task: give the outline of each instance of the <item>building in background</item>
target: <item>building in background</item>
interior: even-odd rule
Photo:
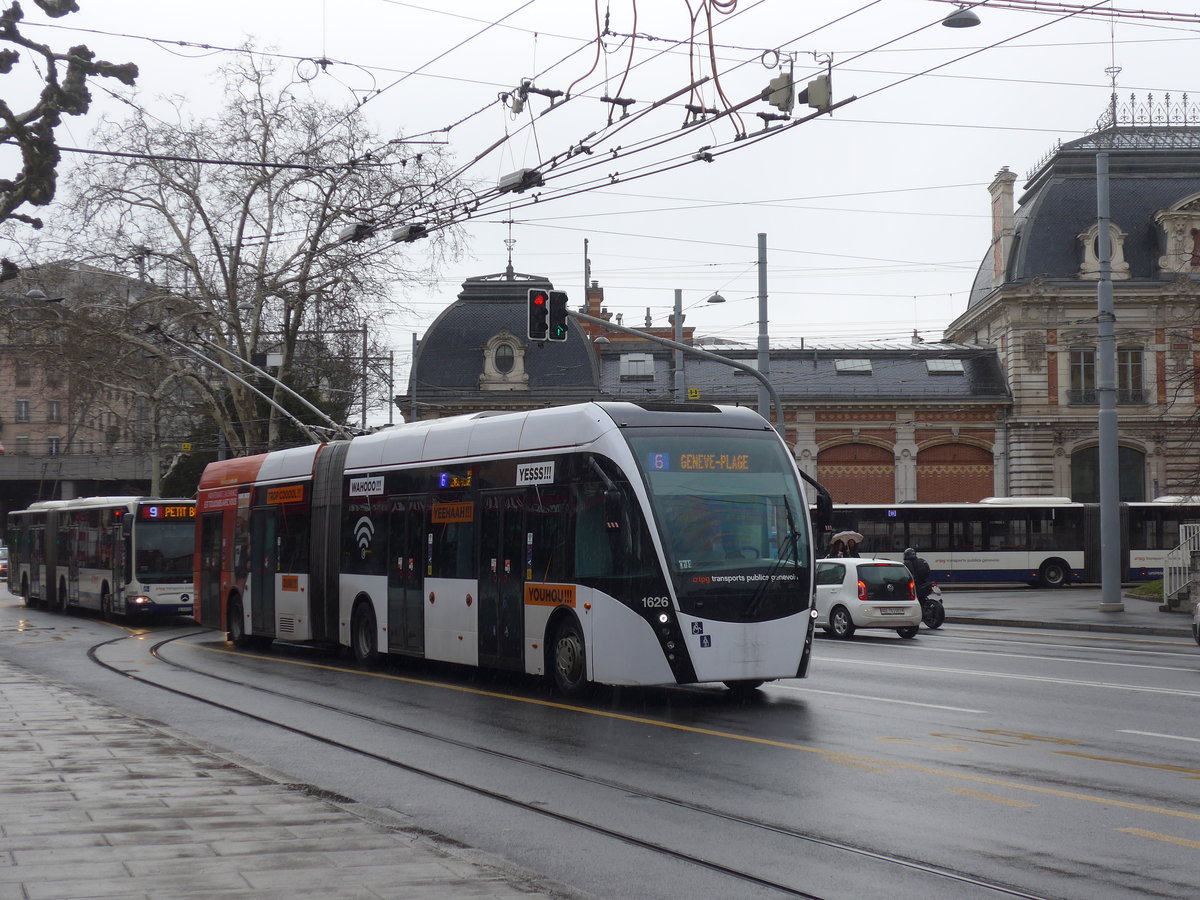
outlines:
[[[128,304],[137,282],[81,264],[67,263],[31,269],[0,285],[0,474],[0,522],[9,510],[25,507],[33,501],[99,494],[146,493],[151,482],[148,407],[110,365],[114,345],[102,334],[85,335],[73,313],[81,304]]]
[[[1180,108],[1115,108],[1094,134],[1058,147],[1033,171],[1017,203],[1015,173],[1002,169],[990,186],[994,235],[973,284],[967,309],[946,329],[943,342],[871,342],[772,348],[770,377],[784,408],[784,435],[801,468],[828,486],[837,502],[975,501],[987,496],[1068,496],[1081,501],[1098,500],[1096,370],[1097,258],[1096,153],[1110,153],[1122,500],[1198,493],[1197,412],[1200,395],[1200,125],[1200,113]],[[589,399],[664,402],[682,400],[758,406],[756,378],[715,362],[685,355],[677,398],[673,349],[576,321],[566,344],[529,342],[525,336],[527,289],[552,287],[546,279],[514,274],[511,265],[506,273],[467,280],[457,300],[433,323],[417,351],[408,394],[396,399],[410,419],[494,409],[522,409]],[[756,347],[703,342],[687,327],[683,340],[754,366]],[[607,319],[602,288],[592,281],[580,311]],[[674,327],[647,328],[659,337],[674,338]]]
[[[975,279],[966,311],[946,328],[946,339],[993,348],[1012,394],[1012,408],[998,425],[997,453],[1007,459],[1004,493],[1015,495],[1060,495],[1083,501],[1098,501],[1097,310],[1097,153],[1108,153],[1120,456],[1120,497],[1124,502],[1171,494],[1196,494],[1200,460],[1196,455],[1197,368],[1200,352],[1200,113],[1195,106],[1143,103],[1117,108],[1115,102],[1095,133],[1058,147],[1031,175],[1014,205],[1016,176],[1005,168],[991,182],[993,240]]]

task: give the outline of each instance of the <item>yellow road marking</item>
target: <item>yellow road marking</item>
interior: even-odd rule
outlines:
[[[1056,755],[1061,755],[1099,761],[1179,773],[1194,776],[1200,776],[1200,769],[1164,764],[1159,764],[1127,759],[1108,757],[1072,751],[1055,751]]]
[[[1117,830],[1123,833],[1144,837],[1185,847],[1200,850],[1200,841],[1196,841],[1153,832],[1147,830],[1136,828],[1121,828]]]
[[[952,792],[975,798],[1008,806],[1018,808],[1036,808],[1036,804],[1015,800],[991,794],[960,788],[951,788]]]
[[[913,772],[1012,790],[1195,821],[1200,821],[1200,812],[1195,813],[1080,793],[947,770],[900,761],[881,760],[857,754],[833,751],[802,744],[680,724],[649,718],[530,698],[519,697],[504,693],[402,676],[282,658],[230,651],[226,648],[192,644],[190,646],[211,652],[334,672],[370,677],[572,712],[597,717],[758,745],[809,753],[846,765]]]

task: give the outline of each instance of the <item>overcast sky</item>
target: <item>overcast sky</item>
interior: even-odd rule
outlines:
[[[737,0],[733,14],[712,10],[712,35],[702,14],[689,52],[692,27],[684,0],[281,0],[213,0],[186,4],[153,0],[78,0],[83,10],[35,33],[53,46],[84,42],[109,61],[138,63],[137,102],[153,110],[157,94],[183,90],[199,112],[212,111],[221,100],[209,75],[228,53],[246,39],[289,57],[333,60],[323,71],[309,62],[289,60],[330,101],[366,100],[362,110],[384,135],[432,133],[464,164],[506,133],[512,137],[466,173],[479,185],[492,185],[516,169],[540,167],[575,144],[587,144],[594,152],[556,167],[545,188],[468,223],[468,255],[450,265],[432,289],[404,289],[396,299],[409,311],[393,321],[399,362],[406,365],[411,332],[421,332],[472,276],[504,271],[510,234],[516,271],[546,276],[581,303],[585,238],[594,277],[605,289],[607,306],[628,325],[665,324],[678,288],[698,333],[754,342],[757,331],[756,234],[767,233],[771,343],[911,337],[914,329],[930,341],[961,311],[990,234],[988,184],[1004,165],[1018,174],[1017,190],[1056,144],[1090,133],[1108,104],[1113,65],[1120,97],[1193,93],[1200,23],[1086,19],[979,6],[980,27],[950,30],[939,23],[954,7],[929,0]],[[834,102],[859,97],[833,113],[765,137],[759,113],[778,112],[764,102],[689,129],[686,102],[717,110],[755,97],[778,72],[777,57],[794,60],[797,81],[808,81],[832,58]],[[536,94],[517,115],[496,99],[525,78],[544,90],[570,92],[572,99],[558,109]],[[90,147],[90,121],[71,118],[60,134],[61,143]],[[608,123],[613,106],[601,97],[632,98],[630,121]],[[1195,0],[1150,0],[1153,8],[1196,16]],[[712,73],[714,56],[720,77],[657,108],[651,106]],[[119,107],[97,91],[97,109],[120,115]],[[597,55],[597,8],[609,31]],[[716,290],[730,301],[720,307],[703,303]],[[48,21],[28,2],[28,21]]]

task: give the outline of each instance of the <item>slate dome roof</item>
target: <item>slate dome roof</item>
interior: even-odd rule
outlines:
[[[530,288],[553,290],[552,282],[543,277],[517,273],[510,268],[504,273],[472,277],[465,280],[456,301],[443,310],[427,330],[419,344],[410,375],[410,390],[427,399],[439,393],[461,396],[479,390],[479,377],[483,367],[483,346],[504,329],[525,346],[524,371],[529,377],[529,393],[545,392],[592,397],[596,392],[599,379],[590,340],[574,319],[568,321],[569,335],[565,342],[532,342],[527,339],[527,299]]]
[[[1129,266],[1129,282],[1174,279],[1175,274],[1159,276],[1157,261],[1163,250],[1154,214],[1200,193],[1200,127],[1113,127],[1062,145],[1030,178],[1014,216],[1014,237],[1005,277],[1006,283],[1021,283],[1038,276],[1047,281],[1078,281],[1082,250],[1078,237],[1097,222],[1096,156],[1101,150],[1109,154],[1110,210],[1111,222],[1125,232],[1124,257]],[[979,303],[996,287],[990,250],[985,255],[972,286],[969,307]]]

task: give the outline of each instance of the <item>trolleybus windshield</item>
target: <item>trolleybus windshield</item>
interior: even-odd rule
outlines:
[[[191,505],[157,503],[138,505],[134,527],[135,531],[134,552],[134,573],[137,579],[146,583],[185,583],[191,581],[195,538],[195,507]]]
[[[626,433],[644,477],[683,608],[701,606],[710,615],[719,593],[732,616],[742,606],[751,602],[755,610],[776,615],[807,606],[808,535],[802,530],[805,507],[792,462],[773,433],[695,431],[679,429],[639,432]]]

